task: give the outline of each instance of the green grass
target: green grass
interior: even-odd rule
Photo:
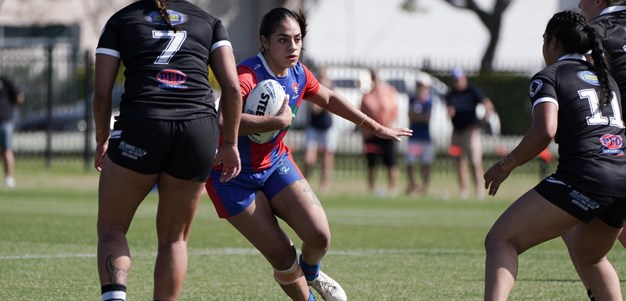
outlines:
[[[435,173],[430,196],[420,198],[401,196],[394,199],[383,199],[370,196],[364,192],[364,179],[337,175],[330,195],[320,197],[327,212],[333,236],[332,246],[323,263],[323,270],[341,283],[351,300],[482,300],[484,254],[482,243],[486,233],[494,221],[512,200],[537,182],[537,175],[514,174],[503,186],[500,196],[482,201],[456,199],[456,180],[452,174]],[[97,172],[84,170],[81,164],[64,162],[43,170],[40,163],[18,162],[18,188],[10,190],[0,186],[0,300],[98,300],[100,295],[95,262],[96,240]],[[190,265],[181,300],[283,300],[287,299],[273,279],[271,266],[225,221],[217,218],[209,198],[205,197],[195,220],[189,245]],[[585,291],[570,263],[562,241],[555,240],[532,249],[520,257],[520,273],[510,300],[585,300]],[[156,242],[154,223],[156,197],[151,195],[139,208],[129,234],[133,260],[128,292],[130,300],[151,300],[152,276]],[[626,275],[623,270],[626,254],[622,246],[616,246],[610,256],[623,279]],[[450,197],[446,199],[439,197],[443,190],[450,190]],[[294,233],[286,231],[298,243]]]

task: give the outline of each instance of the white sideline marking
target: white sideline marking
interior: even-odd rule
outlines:
[[[446,254],[469,255],[483,255],[485,251],[476,249],[475,250],[457,249],[356,249],[354,250],[332,250],[328,252],[329,255],[348,256],[383,255],[424,254],[429,255]],[[96,258],[96,253],[61,253],[57,254],[31,254],[7,256],[0,256],[0,261],[7,260],[48,259],[79,258]],[[191,256],[220,255],[249,255],[260,254],[256,249],[248,248],[215,248],[210,249],[191,250],[187,253]],[[547,255],[554,254],[563,254],[559,251],[543,251],[535,250],[534,253],[539,253]],[[147,253],[133,253],[132,257],[141,256],[156,256],[156,253]]]

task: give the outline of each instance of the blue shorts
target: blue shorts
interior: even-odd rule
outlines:
[[[9,150],[13,149],[12,148],[12,143],[14,126],[12,121],[10,120],[6,120],[8,121],[1,121],[0,124],[0,151]]]
[[[286,153],[279,159],[278,163],[265,170],[256,172],[242,172],[235,178],[227,182],[221,183],[219,179],[221,172],[220,170],[213,170],[205,186],[207,192],[211,199],[220,218],[226,218],[234,216],[244,211],[255,199],[257,191],[262,191],[267,197],[270,200],[286,187],[298,180],[304,178],[301,172],[295,163],[291,154]]]

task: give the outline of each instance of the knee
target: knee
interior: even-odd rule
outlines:
[[[316,231],[315,233],[311,235],[308,239],[304,239],[304,243],[308,246],[307,247],[326,252],[329,249],[331,241],[331,236],[329,231]]]
[[[513,249],[517,255],[522,254],[525,250],[520,246],[512,239],[504,236],[493,229],[489,231],[489,232],[485,238],[484,243],[484,247],[487,254],[492,254],[500,252],[506,249]]]

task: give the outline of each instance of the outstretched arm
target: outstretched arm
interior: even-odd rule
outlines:
[[[393,140],[400,141],[402,136],[412,136],[412,130],[405,128],[390,128],[383,126],[374,120],[354,106],[340,94],[322,85],[321,84],[318,93],[314,96],[307,99],[332,113],[352,122],[361,128],[372,132],[379,137]]]

